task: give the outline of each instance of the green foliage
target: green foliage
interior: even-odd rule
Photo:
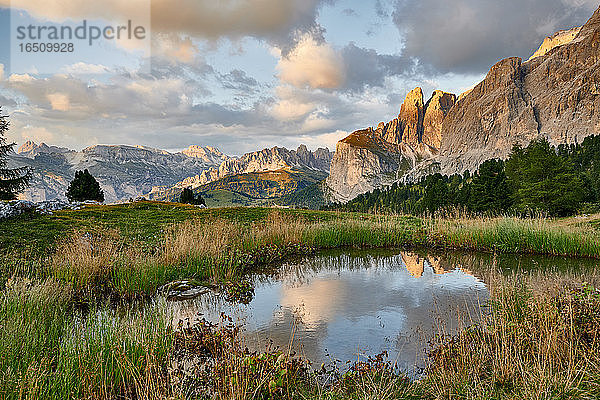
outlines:
[[[541,212],[550,216],[570,216],[582,210],[595,210],[600,202],[600,136],[589,137],[581,144],[554,148],[545,140],[534,141],[527,148],[515,147],[508,160],[489,160],[483,163],[472,176],[467,170],[464,175],[444,176],[440,174],[429,175],[414,183],[396,183],[390,187],[362,195],[346,204],[334,204],[323,208],[330,210],[378,213],[432,214],[447,209],[465,210],[477,214],[496,215],[508,213],[519,214],[529,214]]]
[[[558,147],[558,152],[561,157],[568,159],[571,163],[576,171],[580,176],[584,183],[585,195],[585,201],[589,203],[600,203],[600,135],[586,137],[582,144],[562,145]]]
[[[516,146],[506,164],[506,171],[513,193],[515,208],[519,211],[543,211],[554,216],[563,216],[575,214],[584,199],[583,180],[578,176],[569,160],[558,155],[555,149],[545,140],[533,141],[526,149]]]
[[[5,134],[8,130],[10,125],[7,116],[2,115],[2,111],[0,106],[0,200],[11,200],[16,199],[17,194],[26,188],[31,177],[31,173],[30,169],[26,167],[16,168],[7,168],[7,155],[11,152],[15,145],[14,143],[6,143]]]
[[[511,194],[505,170],[504,162],[500,160],[488,160],[481,165],[478,171],[473,177],[470,190],[469,207],[475,212],[498,211],[505,211],[509,209],[512,204],[511,198]]]
[[[70,184],[66,193],[67,198],[72,202],[75,201],[83,201],[90,200],[102,202],[104,201],[104,194],[97,180],[91,175],[87,169],[83,171],[76,171],[74,180]]]
[[[193,191],[189,188],[184,188],[180,196],[179,201],[179,202],[183,204],[202,205],[206,206],[206,203],[202,195],[195,196]]]

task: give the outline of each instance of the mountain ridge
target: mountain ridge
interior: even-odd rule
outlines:
[[[338,143],[327,184],[330,200],[340,202],[348,201],[359,195],[394,182],[415,180],[427,174],[438,172],[448,175],[476,169],[482,162],[492,158],[506,158],[514,145],[526,146],[532,139],[545,138],[555,145],[579,142],[587,136],[600,133],[600,6],[584,26],[560,32],[546,39],[530,59],[525,62],[517,57],[504,59],[492,66],[483,81],[457,98],[450,94],[442,95],[436,91],[432,96],[432,102],[437,93],[438,103],[433,121],[426,121],[427,108],[418,96],[422,91],[419,87],[408,94],[398,117],[387,124],[380,124],[376,130],[370,128],[357,131]],[[397,134],[388,134],[387,125]],[[425,135],[426,126],[432,136]]]

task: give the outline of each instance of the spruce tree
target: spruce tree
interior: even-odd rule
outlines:
[[[481,165],[472,180],[469,205],[472,210],[478,212],[485,212],[487,211],[500,212],[508,210],[512,205],[510,189],[505,171],[505,166],[502,160],[491,159],[485,162]]]
[[[8,154],[13,150],[15,143],[6,143],[5,133],[8,131],[10,123],[9,123],[8,116],[2,114],[1,106],[0,108],[0,200],[12,200],[16,199],[18,193],[26,188],[31,177],[31,172],[28,167],[14,168],[8,168]]]
[[[97,180],[91,175],[87,169],[83,171],[76,171],[74,180],[70,184],[66,193],[66,195],[69,201],[82,201],[91,200],[100,202],[104,202],[104,194]]]
[[[570,161],[558,155],[555,148],[551,146],[546,139],[531,141],[529,146],[525,148],[515,146],[509,159],[506,163],[506,173],[509,184],[512,190],[516,209],[523,211],[544,211],[553,216],[565,216],[574,214],[580,206],[585,196],[583,182],[578,175]]]

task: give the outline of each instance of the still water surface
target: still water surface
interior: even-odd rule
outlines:
[[[313,362],[315,367],[336,362],[344,370],[347,361],[354,362],[387,351],[388,359],[407,372],[416,370],[424,365],[425,350],[439,327],[452,334],[462,327],[460,320],[476,324],[488,297],[488,291],[484,282],[471,272],[463,257],[436,256],[396,251],[338,251],[324,253],[284,264],[274,273],[254,275],[255,296],[249,304],[231,304],[218,294],[209,294],[192,301],[173,303],[172,307],[177,319],[193,319],[203,318],[218,323],[223,312],[242,325],[245,344],[251,349],[264,350],[270,345],[286,350],[290,348]]]

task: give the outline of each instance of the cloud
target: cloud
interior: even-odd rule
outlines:
[[[178,62],[187,63],[191,63],[195,61],[198,54],[198,49],[189,36],[182,37],[181,35],[173,33],[167,34],[158,33],[152,36],[152,56],[161,58],[167,60],[173,64]]]
[[[97,64],[92,64],[81,62],[79,62],[74,64],[66,66],[61,69],[61,72],[74,75],[78,74],[87,75],[93,75],[104,74],[110,72],[110,68],[103,65]]]
[[[425,69],[417,65],[415,59],[401,55],[390,55],[378,54],[376,50],[358,47],[354,43],[350,43],[342,49],[341,54],[344,60],[346,79],[346,88],[355,91],[363,90],[367,86],[376,86],[381,87],[385,85],[385,79],[394,76],[413,76],[419,73],[426,73]]]
[[[28,125],[20,128],[19,131],[22,140],[25,141],[31,140],[38,143],[42,142],[47,143],[51,142],[55,139],[55,135],[47,129],[43,127],[36,127]]]
[[[17,104],[15,100],[10,98],[8,98],[0,94],[0,107],[15,107]]]
[[[333,151],[336,149],[337,142],[348,136],[349,132],[341,130],[336,131],[315,136],[305,136],[303,135],[298,138],[299,142],[305,144],[310,147],[315,148],[322,147],[326,147]]]
[[[469,73],[482,73],[500,59],[512,56],[529,57],[539,46],[545,37],[559,30],[581,25],[587,20],[598,6],[597,0],[458,0],[451,1],[433,0],[397,0],[393,16],[394,21],[401,32],[405,34],[406,42],[405,55],[419,58],[423,64],[430,64],[442,72]]]
[[[55,117],[64,120],[94,119],[101,115],[106,115],[113,119],[119,118],[123,116],[154,116],[166,113],[175,114],[186,112],[191,108],[191,99],[195,92],[195,85],[180,78],[168,78],[156,79],[149,77],[123,75],[115,76],[107,83],[93,81],[88,82],[69,75],[61,74],[45,78],[36,78],[29,75],[18,75],[14,74],[9,77],[6,87],[26,97],[30,106],[35,108],[38,113],[47,117]],[[54,113],[60,111],[60,115]]]
[[[220,75],[220,80],[222,85],[225,89],[236,90],[242,94],[247,95],[253,94],[260,85],[257,80],[247,75],[245,71],[238,69],[234,69],[228,73]]]
[[[180,0],[176,2],[172,0],[112,0],[94,1],[68,0],[0,0],[0,6],[22,9],[36,17],[58,22],[71,18],[78,19],[86,19],[100,18],[108,20],[127,20],[139,14],[140,10],[146,10],[151,1],[152,28],[154,32],[168,34],[183,34],[189,36],[210,39],[228,38],[233,39],[249,36],[267,39],[278,45],[291,42],[296,32],[308,32],[315,28],[318,11],[322,3],[328,3],[334,0]]]
[[[52,110],[62,111],[65,112],[70,110],[70,106],[69,95],[62,93],[53,93],[46,96],[51,106]]]
[[[334,89],[342,87],[345,81],[345,68],[342,56],[329,45],[324,42],[318,42],[312,35],[308,34],[303,36],[294,49],[286,56],[282,56],[277,65],[278,76],[281,82],[290,84],[299,88],[309,87],[315,89]]]
[[[351,8],[347,8],[342,10],[342,14],[343,14],[348,17],[358,17],[358,13],[353,9]]]
[[[307,96],[302,96],[302,93],[290,86],[280,86],[276,88],[276,93],[278,100],[272,107],[271,113],[278,121],[298,121],[308,116],[309,114],[317,109],[317,104],[312,99],[308,99]]]
[[[0,81],[4,80],[4,64],[0,64]]]

